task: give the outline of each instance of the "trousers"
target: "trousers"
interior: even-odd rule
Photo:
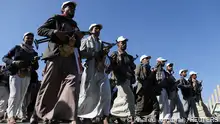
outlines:
[[[16,116],[17,113],[22,110],[22,104],[26,93],[30,82],[30,78],[31,77],[27,76],[23,78],[21,78],[17,75],[13,75],[9,77],[9,87],[10,91],[9,95],[8,104],[7,112],[8,118],[10,118]],[[22,114],[21,112],[21,115],[22,116],[25,116],[23,115]]]

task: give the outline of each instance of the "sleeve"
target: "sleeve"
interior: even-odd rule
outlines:
[[[114,71],[115,70],[118,68],[117,61],[117,53],[115,52],[113,52],[110,57],[111,63],[111,67]]]
[[[136,64],[134,62],[134,57],[130,55],[129,54],[131,62],[130,65],[131,69],[134,70],[136,69]]]
[[[15,52],[17,48],[17,46],[16,46],[12,48],[7,54],[3,56],[2,61],[8,65],[11,65],[13,61],[13,59],[11,59],[15,56]]]
[[[151,83],[153,87],[154,86],[157,86],[158,84],[156,78],[156,72],[154,71],[152,71],[149,75],[147,79],[147,81]]]
[[[83,58],[87,58],[85,59],[93,57],[95,53],[93,52],[89,52],[87,49],[87,45],[88,39],[84,38],[86,39],[82,39],[80,47],[80,53],[82,57]]]
[[[39,68],[39,64],[37,59],[36,61],[33,62],[31,66],[33,70],[37,70]],[[37,52],[33,53],[36,54],[33,56],[38,56],[38,53]]]
[[[48,37],[52,39],[55,37],[54,31],[56,30],[56,17],[55,19],[56,16],[49,18],[43,25],[38,28],[37,32],[39,36],[43,36]]]

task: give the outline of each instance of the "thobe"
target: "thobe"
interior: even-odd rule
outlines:
[[[79,78],[82,70],[81,65],[81,60],[79,54],[80,39],[77,38],[74,47],[69,45],[70,44],[65,44],[55,36],[53,31],[63,29],[63,31],[79,31],[77,24],[75,21],[62,15],[56,15],[48,19],[43,25],[38,28],[38,35],[51,38],[51,41],[48,42],[48,46],[45,51],[43,55],[42,59],[46,61],[46,65],[44,74],[39,91],[37,96],[35,108],[37,114],[39,118],[50,121],[55,120],[61,120],[76,121],[77,113],[78,98],[79,88]],[[64,51],[69,54],[64,55]]]
[[[96,117],[101,117],[108,116],[109,114],[111,100],[111,96],[110,83],[108,79],[108,75],[105,73],[105,69],[101,71],[98,71],[97,66],[97,62],[94,56],[93,56],[95,52],[100,52],[102,49],[102,43],[100,40],[96,40],[93,36],[86,37],[88,38],[83,39],[81,44],[80,51],[83,58],[86,58],[85,67],[82,76],[81,81],[79,98],[78,109],[78,117],[84,118],[88,118],[92,119]],[[110,61],[106,55],[105,59],[105,63],[106,67],[108,67],[110,63]]]
[[[134,95],[131,88],[131,80],[132,72],[134,72],[136,66],[133,62],[133,57],[125,52],[125,53],[120,54],[118,51],[112,54],[111,57],[112,62],[111,62],[113,70],[113,74],[115,77],[114,81],[115,81],[117,89],[117,96],[114,101],[110,113],[111,111],[111,115],[118,117],[126,118],[127,117],[134,117],[135,115],[135,102]]]

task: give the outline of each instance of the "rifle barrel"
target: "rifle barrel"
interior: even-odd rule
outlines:
[[[40,39],[39,38],[38,43],[42,43],[47,42],[51,40],[50,38],[42,38],[44,39]]]

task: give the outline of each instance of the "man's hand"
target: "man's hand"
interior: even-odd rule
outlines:
[[[35,56],[32,62],[33,65],[34,63],[38,62],[38,59],[39,61],[41,57],[39,56]]]
[[[194,81],[193,83],[193,87],[196,87],[196,83]]]
[[[41,57],[39,56],[35,56],[34,59],[34,61],[36,61],[40,60]]]
[[[107,48],[103,48],[103,51],[105,55],[109,53],[110,50]]]
[[[152,72],[156,72],[157,70],[157,68],[152,68],[151,70]]]
[[[75,47],[74,46],[76,42],[75,36],[74,35],[71,37],[69,37],[69,44],[71,47]]]

